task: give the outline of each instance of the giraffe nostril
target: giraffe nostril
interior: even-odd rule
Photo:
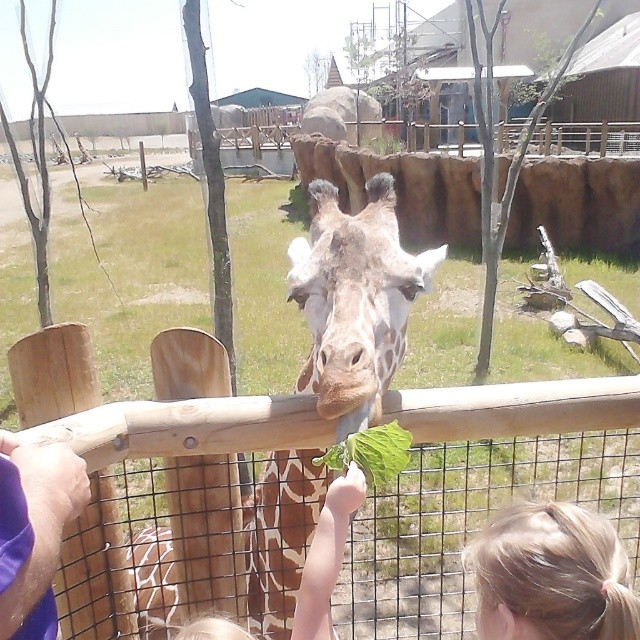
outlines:
[[[355,366],[359,362],[361,358],[363,353],[363,349],[360,349],[353,357],[351,362],[351,366]]]
[[[323,367],[326,366],[327,361],[327,357],[325,352],[323,349],[320,354],[321,363]]]

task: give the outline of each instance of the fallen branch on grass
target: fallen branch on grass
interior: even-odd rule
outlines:
[[[199,182],[199,177],[193,171],[189,163],[185,165],[175,166],[154,165],[146,167],[146,174],[147,180],[153,181],[161,177],[166,173],[175,173],[181,175],[187,175]],[[103,163],[110,170],[104,173],[115,176],[119,182],[123,182],[128,179],[131,180],[142,180],[142,172],[140,168],[128,167],[120,167],[116,170],[115,166],[110,166],[105,163]]]
[[[526,304],[534,308],[548,310],[564,306],[572,297],[571,291],[567,286],[561,273],[555,251],[544,227],[541,225],[537,228],[541,243],[544,247],[544,251],[540,258],[541,262],[530,267],[535,277],[544,283],[535,285],[529,277],[529,284],[518,287],[518,291],[528,294],[525,298]]]
[[[602,336],[621,341],[630,341],[640,344],[640,323],[622,303],[596,282],[591,280],[586,280],[575,284],[578,289],[614,319],[615,323],[613,328],[602,326],[583,326],[583,329],[592,331],[596,335]]]
[[[243,177],[247,180],[252,179],[258,181],[271,179],[280,180],[292,180],[292,176],[283,174],[277,174],[272,171],[263,165],[259,164],[252,164],[250,165],[234,165],[224,167],[225,177]],[[258,173],[250,171],[257,169]],[[259,173],[264,171],[264,176]],[[233,173],[229,173],[229,171],[233,171]]]

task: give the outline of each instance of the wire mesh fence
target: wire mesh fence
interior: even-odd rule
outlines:
[[[477,441],[424,444],[412,449],[410,466],[393,485],[375,489],[353,522],[344,565],[332,602],[334,623],[340,638],[385,640],[399,638],[475,638],[473,577],[463,574],[460,551],[492,512],[517,499],[572,501],[607,515],[614,523],[629,555],[633,587],[638,585],[640,539],[640,429]],[[195,537],[201,539],[201,556],[189,575],[172,561],[171,548],[183,543],[183,532],[171,528],[170,516],[172,497],[165,478],[174,466],[162,459],[130,460],[101,474],[98,491],[111,481],[116,489],[100,498],[98,505],[115,504],[117,517],[105,524],[104,543],[98,552],[64,558],[63,571],[75,563],[84,563],[88,575],[104,574],[104,592],[92,594],[94,627],[71,629],[72,638],[136,637],[123,631],[118,618],[135,615],[144,638],[170,638],[173,631],[162,623],[169,615],[171,624],[220,608],[233,617],[243,616],[236,593],[220,594],[194,589],[194,584],[210,581],[221,561],[216,555],[216,534],[203,528]],[[113,566],[110,529],[118,526],[125,531],[123,552],[127,553],[127,566]],[[205,516],[208,511],[206,475],[194,458],[194,472],[202,473],[203,483],[188,499]],[[119,593],[113,586],[114,572],[125,571],[131,576],[131,594]],[[61,611],[63,620],[73,609],[73,592],[60,594],[66,605]],[[255,488],[264,457],[257,453],[248,459],[255,470]],[[98,506],[82,525],[91,528],[101,518]],[[237,530],[238,542],[232,553],[244,556],[241,532]],[[177,585],[184,584],[180,605],[175,604]],[[242,581],[247,577],[236,571]]]

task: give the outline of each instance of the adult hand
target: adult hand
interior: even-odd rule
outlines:
[[[329,487],[326,499],[327,506],[334,512],[338,511],[344,513],[349,514],[357,510],[365,502],[367,488],[366,477],[356,462],[351,461],[346,475],[336,478]]]
[[[89,480],[86,470],[86,462],[74,453],[68,445],[60,443],[40,446],[30,445],[17,446],[11,450],[10,458],[20,471],[22,486],[30,507],[35,504],[39,508],[46,508],[62,525],[78,516],[87,505],[91,497]]]
[[[18,439],[14,433],[4,430],[0,430],[0,454],[5,454],[3,455],[9,456],[15,448],[19,447],[19,443]]]

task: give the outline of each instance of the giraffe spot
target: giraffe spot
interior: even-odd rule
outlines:
[[[319,390],[319,383],[318,381],[314,381],[312,387],[312,391],[317,394]]]
[[[268,553],[267,566],[268,574],[268,590],[281,592],[283,587],[288,590],[295,591],[299,589],[302,570],[297,561],[287,556],[287,551],[288,545],[286,540],[280,541],[274,537],[269,541],[267,553]]]
[[[308,536],[315,526],[314,511],[318,510],[316,501],[315,508],[313,503],[301,503],[288,508],[284,505],[281,509],[280,528],[284,540],[289,547],[298,550],[303,547]]]
[[[394,329],[390,329],[385,337],[385,342],[388,344],[395,344],[397,337],[397,333]]]

